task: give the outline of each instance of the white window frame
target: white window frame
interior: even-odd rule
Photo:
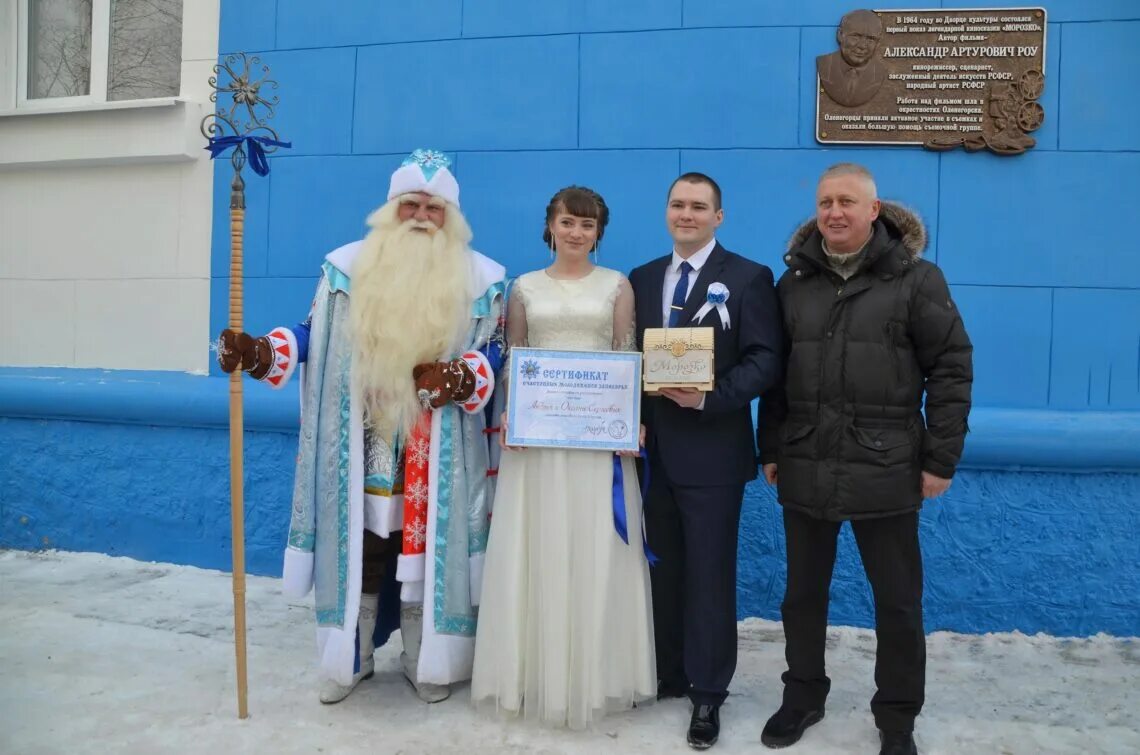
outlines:
[[[15,109],[16,100],[18,32],[16,0],[0,0],[0,111],[10,111]]]
[[[0,0],[0,21],[6,16],[13,21],[9,38],[15,61],[9,61],[8,72],[9,82],[0,84],[0,93],[10,87],[14,96],[0,97],[0,112],[19,113],[74,111],[129,107],[133,104],[139,105],[168,103],[177,98],[177,94],[154,98],[107,101],[108,67],[110,40],[111,0],[92,0],[91,44],[90,49],[91,59],[89,89],[88,95],[34,98],[28,98],[30,66],[28,58],[29,4],[37,0]],[[183,0],[183,23],[185,23],[186,7],[192,0]],[[0,59],[0,76],[4,73],[4,61]]]

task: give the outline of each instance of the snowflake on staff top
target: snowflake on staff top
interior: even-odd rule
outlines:
[[[428,464],[430,457],[430,447],[429,442],[421,438],[416,438],[408,448],[408,461],[416,467],[422,467]]]
[[[213,67],[214,75],[208,80],[213,90],[210,96],[211,102],[217,102],[220,95],[223,99],[222,110],[226,111],[226,118],[237,134],[255,127],[264,127],[266,119],[273,118],[279,99],[276,95],[267,96],[263,90],[275,90],[279,87],[276,81],[268,78],[269,69],[255,56],[250,57],[243,53],[229,54],[218,64]],[[228,111],[224,103],[225,95],[231,96]],[[228,73],[228,81],[223,79]]]
[[[412,504],[415,508],[426,506],[428,499],[428,484],[422,480],[417,480],[406,487],[404,493],[405,499]]]
[[[424,545],[426,541],[426,523],[422,520],[418,519],[406,526],[407,535],[414,547],[418,548]]]

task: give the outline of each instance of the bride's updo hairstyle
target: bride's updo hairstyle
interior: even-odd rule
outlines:
[[[549,225],[560,212],[583,218],[591,218],[597,221],[598,227],[597,241],[601,242],[609,217],[609,211],[602,196],[588,187],[570,186],[559,190],[551,199],[546,210],[546,221],[544,225],[542,237],[545,244],[550,247],[552,240]]]

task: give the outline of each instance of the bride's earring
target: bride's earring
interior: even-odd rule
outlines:
[[[550,255],[552,262],[556,255],[555,245],[553,235],[551,235],[550,242]]]
[[[598,242],[596,239],[592,252],[594,255],[594,261],[596,265],[599,259],[598,252]]]

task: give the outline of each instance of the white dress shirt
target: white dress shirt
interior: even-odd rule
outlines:
[[[663,286],[663,314],[662,327],[667,327],[669,322],[669,316],[675,287],[681,277],[680,265],[684,260],[674,249],[671,262],[666,269]],[[711,241],[687,259],[693,269],[689,274],[686,299],[692,291],[700,271],[707,261],[717,242],[715,236]],[[679,323],[678,327],[691,327],[690,323]]]

